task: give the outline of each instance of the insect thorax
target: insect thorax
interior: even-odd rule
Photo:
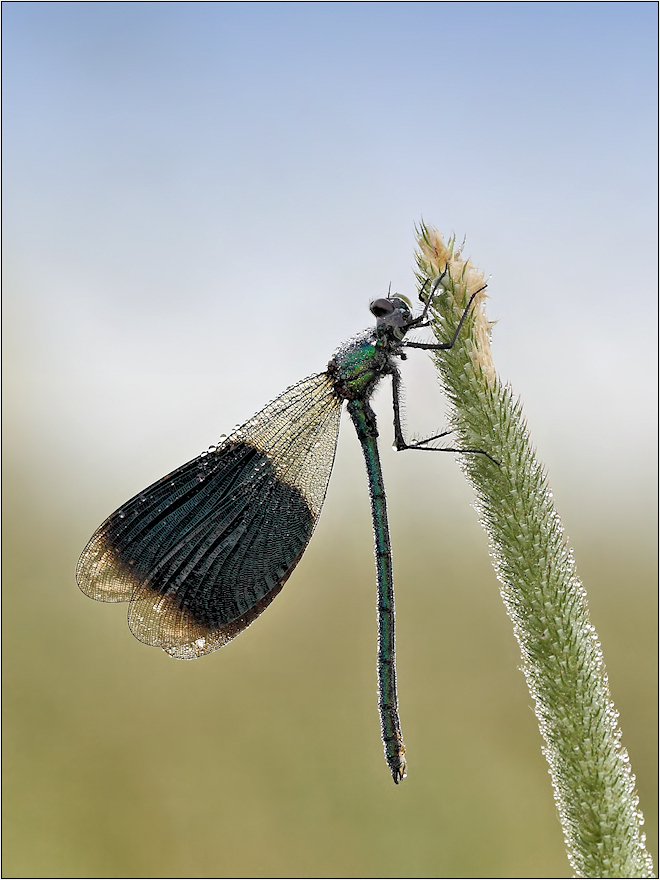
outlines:
[[[393,358],[400,346],[385,338],[372,329],[355,337],[342,345],[328,364],[328,375],[332,380],[336,393],[342,398],[348,400],[369,398],[381,378],[396,369]]]

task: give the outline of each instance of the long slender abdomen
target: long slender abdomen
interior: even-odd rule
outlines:
[[[405,748],[402,736],[397,703],[395,653],[395,620],[393,570],[385,490],[377,443],[377,432],[375,416],[369,404],[363,400],[353,400],[348,402],[348,410],[355,426],[362,448],[366,465],[371,503],[377,579],[378,653],[377,669],[379,686],[379,710],[381,725],[381,732],[386,760],[396,784],[406,776]]]

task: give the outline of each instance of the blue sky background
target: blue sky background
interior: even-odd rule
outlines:
[[[489,275],[495,366],[519,395],[577,555],[624,575],[618,589],[646,609],[650,581],[626,575],[632,559],[652,560],[655,545],[656,353],[656,3],[3,3],[5,467],[21,505],[68,530],[70,564],[100,520],[135,492],[208,446],[299,378],[322,370],[338,343],[369,324],[368,302],[389,288],[413,295],[414,227],[421,219],[467,241],[466,253]],[[451,461],[421,462],[390,453],[389,388],[377,398],[394,529],[424,530],[412,514],[431,510],[448,540],[487,552],[459,472]],[[369,556],[367,499],[357,445],[345,423],[326,512],[328,537],[351,543],[341,526],[356,515]],[[420,435],[444,425],[443,404],[431,369],[422,356],[405,364],[409,426]],[[106,612],[62,591],[89,627]],[[18,530],[14,546],[24,548],[27,532]]]
[[[600,492],[605,472],[626,491],[645,479],[655,423],[648,384],[654,377],[655,231],[655,5],[647,3],[291,3],[145,4],[5,3],[5,242],[9,308],[16,308],[15,369],[21,371],[19,446],[29,446],[45,431],[64,457],[102,452],[108,476],[157,442],[164,456],[198,448],[301,376],[322,369],[337,343],[369,322],[367,302],[389,285],[410,294],[414,224],[421,219],[467,239],[472,259],[490,275],[495,352],[500,371],[520,393],[544,456],[560,454]]]

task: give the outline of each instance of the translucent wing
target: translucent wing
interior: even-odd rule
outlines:
[[[78,586],[91,598],[108,602],[129,601],[129,626],[136,637],[147,644],[159,646],[176,658],[192,659],[220,648],[247,627],[275,598],[300,559],[310,539],[322,507],[334,460],[342,402],[325,373],[301,381],[277,398],[212,451],[199,456],[152,485],[111,515],[98,529],[83,552],[77,567]]]

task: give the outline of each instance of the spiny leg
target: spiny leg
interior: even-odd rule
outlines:
[[[483,454],[499,467],[500,463],[484,450],[480,449],[444,447],[430,447],[426,444],[452,433],[451,429],[421,440],[408,443],[405,439],[402,428],[400,395],[401,387],[401,377],[398,370],[393,369],[391,373],[392,380],[394,424],[395,446],[398,451],[414,449],[424,451],[432,451],[475,454]]]
[[[464,310],[460,320],[450,341],[446,343],[429,343],[407,342],[402,343],[405,347],[429,350],[449,350],[454,346],[474,300],[479,293],[486,289],[487,285],[484,285],[472,294]],[[426,315],[434,294],[445,273],[443,273],[437,281],[429,296],[423,312],[419,319],[416,319],[408,325],[408,329],[413,327],[428,326],[422,322]]]
[[[424,288],[428,282],[428,278],[424,283],[419,293],[419,300],[424,303],[424,308],[421,315],[414,319],[407,325],[407,329],[430,326],[427,320],[428,311],[438,288],[442,283],[442,281],[448,272],[448,263],[445,269],[433,284],[432,288],[426,300],[423,297]]]

